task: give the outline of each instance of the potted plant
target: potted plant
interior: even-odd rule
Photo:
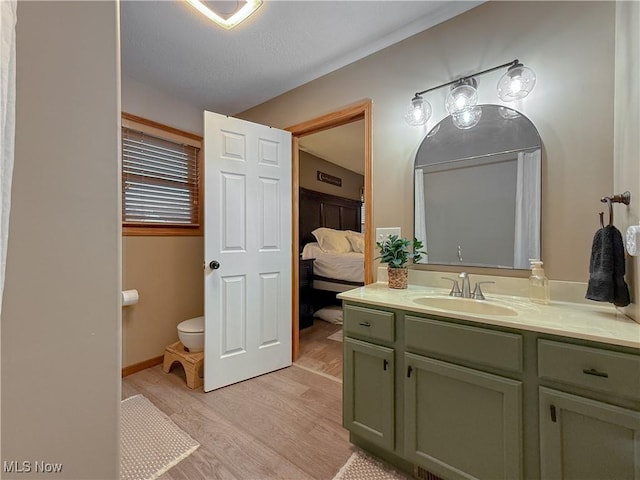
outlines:
[[[375,243],[380,251],[379,259],[383,262],[388,264],[388,283],[390,288],[402,289],[407,288],[407,283],[408,271],[406,264],[409,259],[413,259],[417,263],[426,252],[421,250],[423,246],[422,242],[414,238],[412,242],[406,238],[402,238],[396,235],[390,235],[387,239],[382,242]],[[408,249],[413,242],[413,253]]]

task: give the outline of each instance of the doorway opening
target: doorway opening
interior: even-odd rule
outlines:
[[[368,284],[373,282],[373,254],[374,242],[372,218],[372,170],[371,147],[371,115],[372,105],[369,99],[330,113],[287,128],[292,135],[292,221],[293,240],[292,246],[293,283],[292,306],[292,360],[296,361],[300,354],[300,286],[301,274],[300,267],[301,249],[300,226],[300,171],[300,154],[301,140],[305,137],[356,122],[362,122],[363,126],[364,155],[362,200],[364,204],[362,211],[365,220],[362,230],[364,241],[364,274],[363,283]]]

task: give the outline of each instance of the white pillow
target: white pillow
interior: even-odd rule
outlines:
[[[364,243],[364,234],[359,232],[347,231],[347,238],[351,246],[351,250],[358,253],[364,253],[365,246]]]
[[[327,322],[334,324],[343,324],[343,314],[342,307],[333,305],[322,308],[314,313],[314,317],[318,318]]]
[[[347,233],[344,231],[336,230],[324,227],[321,227],[314,230],[312,233],[317,240],[322,250],[328,253],[346,253],[351,251],[351,245],[347,238]]]

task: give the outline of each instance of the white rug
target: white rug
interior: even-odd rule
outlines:
[[[199,447],[198,443],[182,430],[167,416],[142,395],[137,395],[123,400],[121,404],[120,475],[120,480],[152,480],[157,478],[189,455]]]
[[[370,456],[359,450],[356,450],[336,475],[333,480],[410,480],[413,478]]]

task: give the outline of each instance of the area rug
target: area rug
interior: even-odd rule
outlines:
[[[412,478],[388,465],[370,456],[359,450],[355,451],[336,475],[333,480],[410,480]]]
[[[339,330],[327,337],[327,339],[340,342],[343,342],[343,330],[341,329]]]
[[[121,404],[120,473],[120,480],[152,480],[157,478],[189,455],[199,447],[198,443],[182,430],[167,416],[142,395],[136,395],[123,400]]]

